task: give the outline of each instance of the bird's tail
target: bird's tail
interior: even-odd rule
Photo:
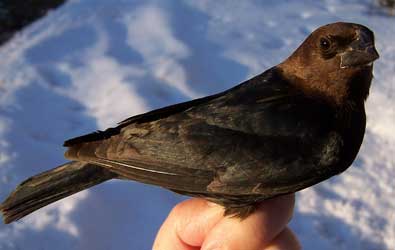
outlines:
[[[42,207],[68,196],[113,178],[117,176],[115,174],[99,166],[81,162],[70,162],[51,170],[41,173],[26,180],[19,185],[0,206],[0,211],[3,215],[4,223],[8,224],[25,216],[33,212]]]

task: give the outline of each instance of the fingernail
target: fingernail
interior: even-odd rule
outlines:
[[[225,250],[222,248],[215,247],[213,248],[205,248],[201,250]]]
[[[218,204],[213,202],[207,201],[207,206],[211,208],[220,208],[222,211],[223,208],[224,207]]]
[[[203,246],[205,247],[200,250],[226,250],[227,248],[223,246],[221,246],[219,242],[211,242],[213,243],[209,243],[207,246]]]

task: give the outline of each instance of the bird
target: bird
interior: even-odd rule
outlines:
[[[18,186],[0,206],[5,224],[13,222],[51,203],[78,192],[111,179],[130,180],[158,186],[183,195],[202,198],[224,206],[224,215],[243,219],[252,214],[260,201],[295,192],[311,186],[343,172],[350,166],[356,157],[363,140],[366,124],[365,104],[373,77],[373,62],[380,57],[375,47],[374,34],[368,27],[355,23],[337,22],[321,26],[312,32],[296,50],[282,62],[247,80],[223,92],[161,108],[131,117],[104,131],[97,131],[65,141],[67,163],[27,179]]]

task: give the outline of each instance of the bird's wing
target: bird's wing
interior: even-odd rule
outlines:
[[[104,131],[97,131],[81,136],[70,139],[64,142],[64,146],[68,147],[82,143],[106,139],[114,135],[118,135],[122,128],[135,123],[144,123],[153,121],[161,119],[184,111],[192,107],[198,106],[207,102],[220,96],[226,92],[220,92],[222,93],[215,94],[185,102],[180,103],[172,105],[157,109],[141,114],[130,117],[118,123],[118,126],[113,128],[109,128]]]
[[[319,105],[314,105],[296,92],[272,69],[232,89],[214,96],[168,107],[129,119],[121,123],[116,132],[101,139],[81,141],[71,146],[66,154],[69,159],[86,161],[106,167],[117,173],[122,177],[160,186],[183,193],[206,195],[227,194],[233,196],[255,194],[271,196],[275,194],[290,192],[302,188],[296,185],[311,183],[309,169],[315,162],[314,158],[319,152],[321,148],[313,149],[311,139],[316,136],[324,133],[329,119],[324,120],[326,110],[322,110]],[[305,164],[305,169],[299,168]]]
[[[256,98],[258,102],[265,102],[280,99],[285,95],[289,95],[285,89],[282,81],[274,81],[273,84],[267,84],[267,82],[271,82],[270,78],[273,78],[274,69],[271,69],[263,73],[234,87],[222,92],[204,97],[168,106],[130,117],[118,123],[118,126],[109,128],[104,131],[99,130],[94,132],[66,140],[62,146],[69,147],[83,143],[97,141],[110,138],[111,136],[119,134],[122,128],[132,124],[145,123],[162,119],[185,111],[191,108],[195,108],[199,106],[207,106],[207,104],[213,100],[220,98],[219,102],[225,97],[233,96],[232,101],[237,103],[238,89],[244,89],[249,90],[249,94]],[[259,84],[259,89],[266,91],[261,96],[257,97],[258,92],[253,89]],[[236,92],[235,95],[231,93]]]

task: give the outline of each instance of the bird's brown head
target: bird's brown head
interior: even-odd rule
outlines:
[[[372,31],[366,27],[362,25],[351,23],[338,22],[326,25],[319,28],[310,34],[298,49],[286,60],[278,66],[284,76],[309,95],[320,95],[336,105],[343,105],[347,100],[358,101],[362,101],[367,98],[372,78],[372,64],[379,56],[374,45],[374,35]]]

